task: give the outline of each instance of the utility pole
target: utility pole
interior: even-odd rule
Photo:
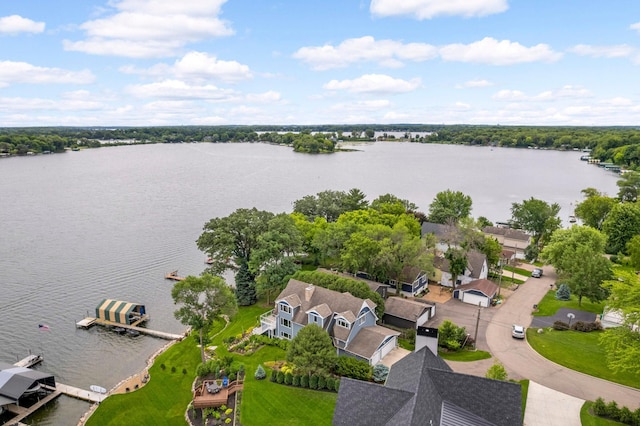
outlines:
[[[476,322],[474,337],[474,345],[477,351],[477,337],[479,324],[481,307],[481,302],[479,302],[478,305],[478,310]]]

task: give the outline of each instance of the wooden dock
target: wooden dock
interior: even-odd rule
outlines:
[[[186,336],[183,334],[177,334],[154,330],[137,326],[142,322],[148,320],[148,316],[144,315],[142,318],[130,325],[118,323],[101,319],[90,317],[85,318],[77,323],[76,324],[77,327],[88,328],[85,324],[89,323],[93,325],[97,324],[106,327],[120,327],[129,330],[134,330],[140,333],[169,340],[181,340]]]
[[[55,391],[62,394],[78,399],[86,401],[95,403],[99,403],[103,401],[108,397],[108,393],[100,393],[75,387],[68,385],[60,383],[56,383]],[[47,387],[48,389],[52,389],[51,387]]]
[[[20,367],[29,368],[43,361],[43,356],[38,354],[39,355],[30,354],[30,355],[21,360],[14,363],[14,366]]]
[[[55,389],[53,389],[53,392],[41,399],[36,403],[28,408],[19,406],[15,404],[9,404],[5,406],[9,412],[10,412],[16,415],[5,424],[12,425],[17,424],[21,424],[20,422],[34,413],[44,405],[60,396],[63,393]],[[48,390],[53,388],[48,387],[47,386]]]
[[[167,279],[177,281],[181,281],[185,279],[186,278],[178,276],[178,272],[176,269],[175,271],[169,272],[169,273],[165,275],[165,279]]]

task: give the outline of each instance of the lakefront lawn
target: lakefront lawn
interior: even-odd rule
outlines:
[[[640,389],[640,372],[632,373],[616,373],[610,370],[607,366],[604,349],[598,343],[598,339],[602,335],[602,331],[584,332],[567,330],[562,331],[546,328],[542,333],[538,333],[536,328],[528,328],[527,333],[527,340],[531,347],[546,358],[568,368],[593,376],[632,387]]]

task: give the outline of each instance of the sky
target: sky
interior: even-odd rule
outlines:
[[[363,124],[460,124],[581,126],[640,125],[640,1],[632,0],[268,0],[6,0],[0,2],[0,127],[65,126],[266,125]]]

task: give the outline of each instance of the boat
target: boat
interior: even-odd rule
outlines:
[[[106,389],[97,385],[92,385],[89,387],[91,391],[102,394],[104,394],[108,391]]]
[[[576,217],[572,215],[570,216],[569,217],[569,222],[572,223],[576,223],[577,221]]]
[[[113,331],[119,334],[121,334],[125,332],[125,328],[121,327],[115,327],[114,326]]]
[[[30,395],[35,393],[41,389],[41,386],[39,382],[34,382],[28,389],[23,392],[23,396]]]
[[[140,335],[140,332],[136,330],[132,329],[127,329],[126,333],[130,336],[135,337]]]

